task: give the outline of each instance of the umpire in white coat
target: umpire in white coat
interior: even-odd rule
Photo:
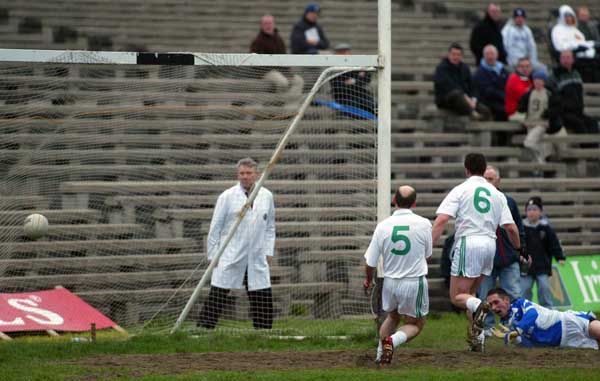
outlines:
[[[200,313],[198,325],[212,330],[216,325],[230,290],[246,288],[249,300],[251,317],[255,329],[271,329],[273,320],[273,302],[269,268],[274,254],[275,230],[274,203],[272,193],[263,186],[219,260],[212,275],[209,296]],[[259,176],[257,164],[252,158],[244,158],[237,163],[237,178],[239,183],[223,192],[217,200],[207,239],[207,249],[208,259],[212,260],[248,198]]]

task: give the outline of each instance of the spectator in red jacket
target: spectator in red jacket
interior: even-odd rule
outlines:
[[[523,121],[518,119],[518,115],[515,115],[520,98],[529,91],[533,84],[531,77],[532,71],[532,65],[530,59],[524,56],[517,61],[516,71],[509,76],[506,84],[505,99],[505,110],[509,120],[516,120]]]

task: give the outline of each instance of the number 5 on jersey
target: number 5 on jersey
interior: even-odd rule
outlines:
[[[408,254],[411,248],[410,239],[405,235],[400,233],[404,231],[409,231],[409,226],[394,226],[392,232],[391,240],[394,244],[400,241],[404,243],[404,248],[400,249],[392,248],[391,251],[392,254],[402,256]]]

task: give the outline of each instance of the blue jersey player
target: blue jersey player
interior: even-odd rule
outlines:
[[[562,311],[553,310],[543,307],[524,298],[519,298],[511,304],[509,297],[505,290],[501,288],[494,288],[487,293],[487,301],[490,305],[493,312],[501,318],[500,322],[506,329],[501,333],[506,344],[513,344],[525,347],[553,347],[576,348],[589,348],[598,350],[600,337],[600,323],[592,312]]]

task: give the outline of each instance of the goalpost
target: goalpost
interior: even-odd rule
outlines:
[[[0,49],[0,125],[3,135],[0,158],[4,166],[0,183],[0,276],[5,292],[22,292],[58,286],[67,287],[125,327],[169,329],[192,328],[207,293],[211,272],[219,257],[207,264],[204,241],[217,195],[235,183],[235,162],[246,155],[258,160],[262,174],[246,204],[250,205],[263,185],[273,191],[276,205],[276,264],[271,268],[277,328],[295,333],[305,332],[288,319],[334,319],[344,316],[366,316],[370,307],[360,288],[362,276],[362,255],[377,221],[390,215],[391,87],[391,1],[378,0],[379,55],[280,55],[58,51]],[[223,299],[222,327],[233,329],[248,327],[249,309],[244,292],[233,291]],[[372,106],[368,93],[344,93],[332,80],[352,73],[363,77],[371,72],[376,95],[377,119],[362,112]],[[36,212],[46,215],[51,223],[48,235],[37,242],[24,237],[20,226],[26,215]],[[290,83],[283,91],[264,77],[271,70],[281,71]],[[220,254],[235,232],[235,224],[220,248]],[[303,79],[304,87],[293,86],[298,77]]]

